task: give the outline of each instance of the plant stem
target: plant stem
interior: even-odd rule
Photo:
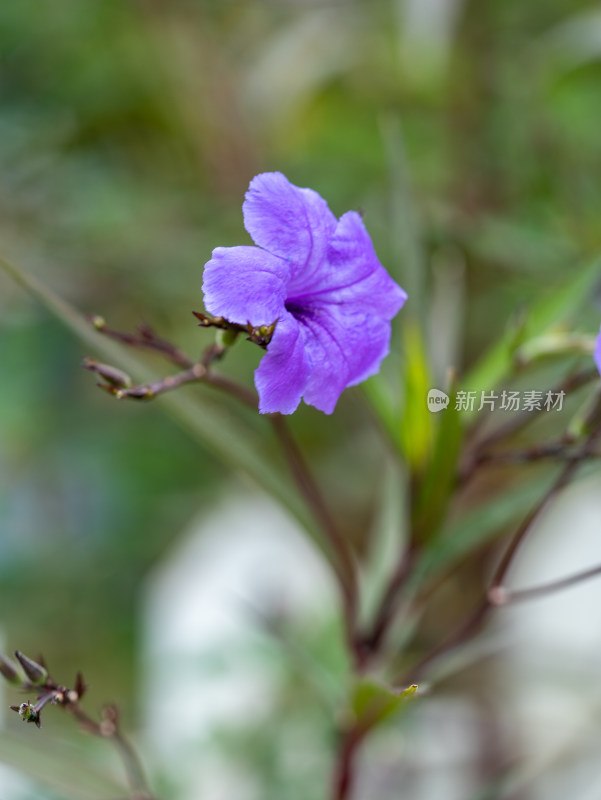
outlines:
[[[521,411],[475,443],[472,450],[465,460],[459,475],[459,483],[464,484],[472,478],[481,462],[482,454],[493,445],[517,433],[538,417],[543,408],[530,411]],[[588,368],[569,375],[555,386],[548,390],[555,395],[562,392],[567,394],[598,378],[598,370]]]
[[[594,459],[601,458],[601,453],[595,452],[588,452],[583,455],[579,449],[574,449],[571,442],[560,439],[559,441],[536,445],[522,450],[511,450],[487,452],[482,453],[478,458],[479,465],[514,464],[520,464],[543,460],[562,460],[566,461],[573,460],[579,461],[590,458]]]
[[[118,331],[109,327],[102,316],[92,314],[88,319],[96,330],[106,336],[129,346],[156,351],[173,363],[181,367],[186,368],[193,366],[194,362],[180,349],[172,343],[159,337],[151,326],[144,324],[138,326],[138,333],[134,334]]]
[[[601,574],[601,564],[593,567],[556,580],[523,589],[513,590],[501,586],[497,587],[489,592],[489,599],[491,603],[496,606],[503,606],[545,596],[575,585],[588,580]]]
[[[355,630],[358,599],[357,595],[358,589],[355,561],[348,541],[341,532],[329,509],[297,443],[294,438],[284,417],[279,414],[274,414],[269,416],[275,433],[299,490],[307,503],[326,538],[332,552],[332,560],[339,581],[343,604],[343,612],[348,646],[358,665],[360,662],[360,654]]]
[[[417,548],[410,542],[399,560],[387,586],[385,587],[370,630],[362,639],[362,647],[365,653],[364,657],[376,655],[380,649],[394,617],[399,597],[406,580],[409,576],[417,555]]]
[[[412,667],[410,674],[411,680],[416,680],[422,675],[425,668],[429,666],[441,656],[449,652],[478,633],[490,613],[504,596],[506,591],[502,585],[510,569],[521,546],[532,529],[535,522],[573,478],[582,461],[587,457],[601,432],[601,425],[591,430],[578,457],[566,463],[554,482],[542,498],[518,526],[494,572],[488,588],[480,603],[459,626]],[[399,680],[400,684],[406,682],[406,675]]]
[[[118,723],[118,711],[112,706],[105,709],[104,718],[100,723],[91,718],[81,707],[78,702],[68,702],[62,706],[66,711],[74,716],[85,730],[96,736],[110,740],[116,749],[124,765],[131,790],[133,794],[132,800],[153,800],[153,796],[150,791],[138,755],[129,741],[121,734]]]
[[[332,800],[349,800],[354,787],[355,769],[355,759],[361,737],[354,726],[341,733],[338,750],[333,779],[332,792],[331,796]]]

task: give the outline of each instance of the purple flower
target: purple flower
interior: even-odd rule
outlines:
[[[342,391],[376,373],[389,348],[391,322],[408,296],[390,277],[377,259],[372,243],[359,215],[353,210],[336,219],[321,196],[311,189],[295,187],[281,172],[259,174],[251,181],[243,206],[244,224],[257,246],[218,247],[205,267],[203,288],[207,310],[234,323],[261,326],[277,322],[272,338],[255,376],[260,413],[279,412],[287,415],[295,411],[301,399],[328,414],[332,412]]]
[[[597,368],[601,375],[601,330],[598,336],[597,336],[594,353],[594,358]]]

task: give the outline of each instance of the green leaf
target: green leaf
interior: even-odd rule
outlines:
[[[427,406],[427,394],[432,385],[428,359],[424,341],[420,328],[413,320],[409,319],[404,326],[405,338],[404,380],[405,388],[405,401],[400,428],[398,432],[402,450],[413,472],[418,472],[422,470],[429,455],[433,437],[432,415]]]
[[[412,512],[412,532],[416,541],[422,543],[432,539],[436,534],[445,517],[453,489],[455,488],[457,466],[461,450],[463,431],[460,412],[454,407],[456,394],[453,390],[450,394],[449,406],[436,415],[438,428],[436,432],[432,457],[426,472],[420,483]]]
[[[544,478],[540,476],[523,482],[518,486],[508,486],[501,495],[456,518],[442,529],[436,537],[431,540],[414,570],[411,581],[411,589],[416,590],[428,579],[443,570],[453,567],[480,546],[491,540],[506,530],[507,526],[527,513],[543,495],[553,482],[553,475],[547,474]]]
[[[27,777],[57,792],[62,796],[74,800],[96,800],[100,797],[121,797],[126,794],[124,777],[121,786],[108,770],[99,768],[93,755],[66,742],[58,743],[44,734],[44,727],[40,732],[32,726],[27,728],[23,735],[11,734],[7,732],[0,732],[0,762],[20,772]],[[114,758],[116,776],[120,766],[117,756],[110,753],[110,743],[104,742],[109,754]]]
[[[466,391],[491,391],[513,369],[515,351],[526,340],[540,336],[559,323],[574,317],[585,300],[592,292],[601,275],[601,259],[597,258],[584,269],[574,269],[566,281],[548,293],[530,307],[525,318],[511,325],[499,342],[493,345],[461,382],[461,388]]]
[[[286,470],[280,462],[265,446],[264,440],[233,416],[218,399],[209,396],[210,388],[192,395],[180,391],[165,394],[153,400],[206,448],[224,462],[250,478],[293,514],[310,534],[314,536],[314,527],[308,511],[286,477]],[[0,268],[34,297],[88,347],[104,359],[133,375],[138,383],[146,383],[156,378],[142,361],[123,346],[97,332],[77,310],[30,274],[0,257]]]
[[[358,727],[365,732],[400,712],[406,707],[407,703],[415,694],[418,688],[415,684],[398,693],[383,685],[372,680],[365,679],[355,685],[351,701],[351,705]]]

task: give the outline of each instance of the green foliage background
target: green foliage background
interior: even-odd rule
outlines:
[[[84,312],[101,312],[114,327],[128,329],[145,319],[194,354],[210,341],[195,325],[190,311],[202,308],[201,269],[214,246],[247,243],[239,207],[250,178],[259,171],[282,170],[294,183],[318,189],[336,214],[361,207],[381,260],[412,295],[407,311],[420,318],[437,353],[438,319],[419,298],[440,291],[446,274],[460,290],[450,320],[458,339],[456,367],[465,372],[523,309],[580,271],[601,250],[601,154],[597,108],[601,107],[601,20],[596,3],[573,0],[513,0],[456,2],[454,24],[435,17],[420,35],[394,0],[332,2],[167,0],[65,0],[57,3],[7,2],[0,4],[0,237],[2,254],[24,265]],[[92,699],[119,698],[128,724],[135,724],[137,607],[142,579],[167,551],[184,524],[211,496],[228,471],[153,405],[113,404],[77,366],[86,351],[9,280],[0,276],[0,623],[8,643],[32,654],[42,651],[58,676],[80,667],[94,684]],[[304,406],[293,422],[338,507],[355,497],[346,525],[359,548],[376,499],[386,444],[375,436],[364,394],[351,390],[331,420]],[[226,367],[250,384],[259,357],[252,347],[239,345]],[[585,333],[597,330],[599,303],[592,295],[579,311],[578,324]],[[398,391],[400,328],[382,385]],[[399,416],[388,420],[397,436]]]

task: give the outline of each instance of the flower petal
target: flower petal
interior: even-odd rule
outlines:
[[[333,411],[340,395],[346,387],[360,382],[378,371],[381,362],[388,353],[390,337],[390,322],[372,317],[369,313],[360,312],[347,314],[340,311],[339,307],[323,306],[312,309],[299,319],[305,330],[306,347],[313,364],[313,369],[304,393],[304,401],[329,414]]]
[[[211,260],[205,264],[203,288],[206,309],[212,314],[225,317],[231,322],[241,324],[249,322],[254,326],[272,324],[284,311],[284,304],[290,269],[285,261],[257,247],[249,246],[239,246],[227,248],[219,247],[213,250]]]
[[[331,241],[328,256],[329,270],[325,272],[318,291],[319,301],[344,305],[348,312],[351,308],[366,310],[385,319],[390,320],[396,315],[407,299],[407,294],[390,276],[378,260],[370,237],[359,214],[351,210],[341,217]]]
[[[371,240],[358,213],[351,211],[342,216],[331,239],[326,260],[317,279],[305,294],[298,294],[293,276],[288,292],[288,298],[300,305],[326,304],[343,305],[349,310],[370,310],[373,314],[390,320],[397,314],[407,298],[407,294],[388,274],[377,258]]]
[[[327,253],[328,242],[336,227],[337,222],[324,199],[312,189],[298,187],[290,183],[284,175],[278,172],[258,174],[251,182],[243,203],[244,224],[255,243],[272,253],[289,261],[291,265],[295,291],[309,289],[316,280]]]
[[[312,367],[309,355],[305,348],[304,335],[300,325],[293,315],[285,311],[278,322],[266,353],[255,373],[255,384],[259,394],[259,412],[264,413],[273,413],[292,414],[298,406],[310,375]]]
[[[597,368],[601,375],[601,330],[596,340],[595,348],[594,353],[594,358]]]

